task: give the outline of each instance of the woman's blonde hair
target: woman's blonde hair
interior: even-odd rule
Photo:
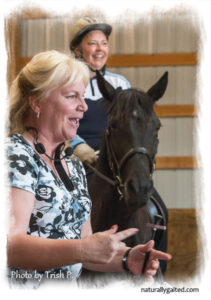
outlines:
[[[82,62],[77,60],[71,55],[52,50],[52,51],[41,52],[33,57],[30,61],[20,72],[12,84],[9,93],[10,100],[9,113],[9,135],[17,133],[23,133],[26,129],[26,120],[31,109],[29,103],[29,96],[35,95],[40,101],[45,98],[55,89],[61,86],[71,85],[83,81],[84,85],[87,86],[89,79],[89,71],[87,66]]]

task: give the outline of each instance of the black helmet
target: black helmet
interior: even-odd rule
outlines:
[[[80,43],[85,35],[91,31],[95,30],[99,30],[103,32],[107,38],[108,38],[112,30],[112,28],[109,24],[97,22],[94,20],[90,18],[81,18],[83,19],[79,19],[77,23],[74,24],[73,34],[73,38],[70,43],[70,50],[72,51],[76,50],[75,49]]]

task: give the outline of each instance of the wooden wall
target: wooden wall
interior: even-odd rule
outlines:
[[[166,277],[166,281],[187,281],[197,275],[200,269],[200,263],[202,260],[202,252],[198,248],[200,237],[198,224],[198,220],[200,216],[200,213],[194,209],[170,209],[169,212],[168,237],[168,252],[172,254],[173,258],[170,262],[168,262]]]

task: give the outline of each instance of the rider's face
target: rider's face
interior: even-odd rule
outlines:
[[[82,51],[82,55],[85,62],[87,62],[90,67],[95,70],[99,70],[106,64],[108,57],[109,50],[108,45],[108,41],[105,35],[102,31],[96,30],[94,30],[85,35],[85,36],[82,41],[80,47],[80,51]]]

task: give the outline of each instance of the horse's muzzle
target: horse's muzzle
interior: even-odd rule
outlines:
[[[131,178],[133,179],[129,179],[125,186],[125,196],[128,206],[138,208],[143,206],[146,205],[147,202],[151,194],[153,186],[153,182],[152,179],[145,179],[141,181],[136,178]]]

